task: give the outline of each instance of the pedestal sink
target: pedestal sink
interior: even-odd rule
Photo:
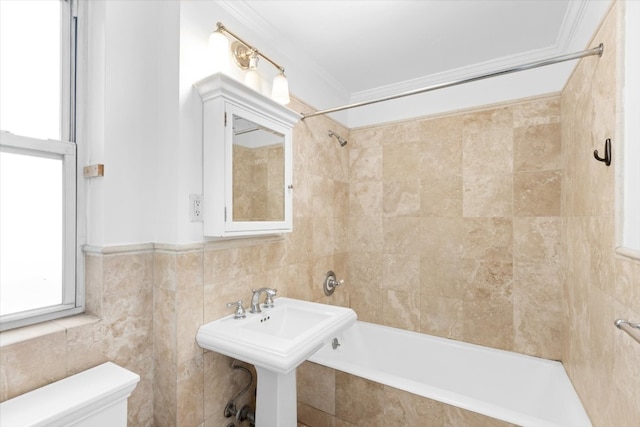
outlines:
[[[230,315],[201,326],[197,334],[197,342],[202,347],[254,365],[257,373],[256,427],[297,427],[296,379],[295,368],[307,359],[338,333],[347,329],[356,321],[356,314],[352,309],[287,298],[276,298],[273,308],[263,308],[261,313],[248,313],[245,319],[237,319]]]

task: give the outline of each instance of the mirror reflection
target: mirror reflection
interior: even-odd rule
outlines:
[[[284,221],[284,135],[241,117],[233,114],[233,151],[232,155],[233,175],[233,221]]]

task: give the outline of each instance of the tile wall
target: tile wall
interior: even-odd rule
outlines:
[[[561,358],[562,290],[560,248],[560,100],[558,95],[486,109],[351,131],[350,166],[349,223],[351,294],[352,306],[363,320],[553,359]]]
[[[563,248],[566,260],[564,286],[565,301],[564,318],[567,325],[565,334],[562,359],[575,387],[595,426],[635,426],[640,418],[640,404],[638,398],[640,387],[640,346],[612,324],[616,318],[623,318],[637,322],[640,317],[640,261],[628,259],[615,254],[615,173],[619,165],[615,160],[616,149],[620,147],[620,138],[617,132],[619,107],[616,102],[616,93],[620,84],[618,52],[623,2],[616,2],[593,40],[592,47],[604,42],[604,55],[598,60],[582,60],[562,93],[562,176]],[[612,139],[614,160],[610,167],[594,160],[593,151],[597,148],[602,153],[606,137]]]

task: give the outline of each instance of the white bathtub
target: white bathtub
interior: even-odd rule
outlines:
[[[374,324],[358,321],[348,330],[337,336],[340,346],[335,350],[328,344],[312,356],[309,360],[316,363],[438,401],[522,426],[569,427],[592,426],[561,363],[514,353]]]

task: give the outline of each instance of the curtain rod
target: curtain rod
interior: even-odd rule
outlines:
[[[574,53],[562,55],[554,57],[507,68],[496,71],[467,78],[455,80],[405,92],[372,100],[359,102],[329,109],[307,114],[301,112],[302,120],[312,117],[368,105],[423,93],[454,86],[473,82],[489,78],[532,69],[545,66],[567,61],[595,55],[602,56],[604,47],[601,42],[598,47]]]

